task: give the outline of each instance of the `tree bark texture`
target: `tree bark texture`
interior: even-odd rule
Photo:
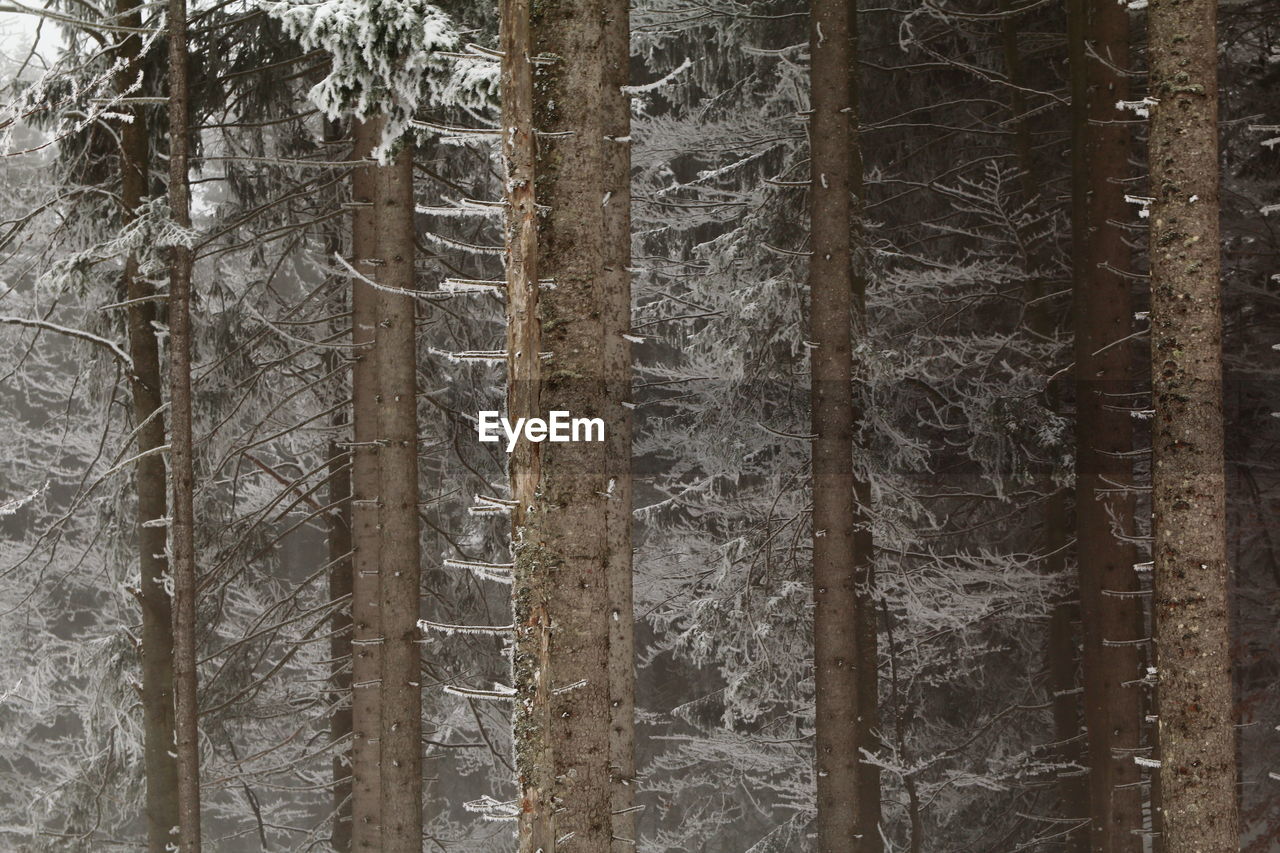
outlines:
[[[411,294],[379,291],[379,318],[374,337],[378,358],[379,498],[382,643],[380,766],[382,781],[382,853],[419,853],[422,847],[421,670],[418,636],[420,565],[417,444],[415,299]],[[415,245],[412,148],[407,140],[391,162],[374,170],[374,213],[378,242],[378,281],[399,291],[413,290]]]
[[[612,777],[612,853],[634,853],[637,833],[635,798],[635,653],[632,566],[632,459],[631,376],[631,344],[626,336],[631,324],[631,142],[631,97],[623,90],[630,82],[630,51],[629,0],[607,0],[604,13],[602,98],[603,102],[604,256],[603,294],[605,409],[608,473],[606,512],[607,579],[609,594],[609,646],[610,762]]]
[[[555,837],[550,719],[551,674],[549,597],[550,583],[533,530],[525,531],[530,513],[536,512],[541,462],[538,443],[520,442],[509,457],[512,516],[514,642],[512,664],[514,696],[512,723],[518,794],[517,840],[519,853],[554,852]],[[540,416],[538,390],[541,380],[541,328],[538,316],[539,289],[538,220],[535,178],[536,140],[533,123],[534,71],[530,26],[531,0],[503,0],[501,5],[502,89],[502,126],[511,129],[502,136],[508,206],[505,241],[505,261],[507,284],[507,325],[508,418]]]
[[[538,393],[541,413],[563,409],[578,417],[604,417],[607,413],[603,368],[605,358],[603,220],[604,215],[602,56],[604,6],[602,0],[555,0],[535,5],[530,23],[534,54],[556,59],[535,65],[534,126],[538,132],[535,172],[538,202],[548,210],[538,217],[539,277],[555,283],[539,295],[539,314],[543,360]],[[546,602],[551,626],[551,742],[557,851],[607,851],[612,843],[610,751],[609,658],[610,598],[607,556],[608,475],[604,442],[543,443],[537,512],[526,519],[526,534],[532,529],[551,588]]]
[[[193,256],[190,247],[181,244],[170,247],[169,306],[170,345],[169,382],[171,416],[172,506],[171,534],[173,581],[173,619],[177,788],[179,819],[178,847],[181,853],[199,853],[201,848],[198,680],[196,651],[197,581],[195,546],[192,396],[191,366],[192,354],[191,312]],[[186,1],[168,0],[169,72],[169,204],[174,223],[183,230],[191,227],[188,164],[190,149],[190,124]]]
[[[810,222],[812,251],[809,270],[812,353],[811,373],[813,514],[813,556],[818,850],[824,853],[879,851],[879,776],[861,763],[860,748],[868,748],[876,714],[875,620],[870,598],[872,543],[863,508],[869,491],[855,474],[853,456],[858,420],[853,394],[853,335],[862,322],[864,281],[854,270],[862,159],[858,150],[856,80],[856,5],[838,0],[814,0],[811,6]]]
[[[353,365],[352,374],[351,522],[352,526],[352,730],[351,753],[352,795],[352,849],[361,853],[381,850],[381,780],[379,766],[379,740],[381,732],[382,633],[380,566],[381,537],[379,527],[380,462],[378,413],[379,353],[373,344],[380,311],[380,291],[358,278],[351,279]],[[369,160],[368,165],[355,168],[352,177],[352,250],[354,270],[374,282],[379,275],[377,229],[374,204],[376,164]],[[367,159],[381,136],[381,120],[353,121],[353,159]]]
[[[1153,0],[1149,13],[1151,124],[1149,147],[1152,204],[1150,210],[1151,320],[1153,404],[1153,502],[1155,635],[1159,657],[1158,732],[1161,764],[1159,774],[1162,837],[1166,853],[1224,853],[1239,850],[1236,755],[1230,657],[1222,399],[1216,9],[1212,0]]]
[[[610,403],[605,390],[608,304],[604,253],[606,197],[602,50],[605,12],[602,0],[556,0],[532,6],[511,0],[503,8],[505,67],[504,125],[516,130],[503,136],[509,176],[508,277],[509,418],[564,410],[576,417],[607,417]],[[605,441],[519,446],[511,458],[515,551],[515,739],[521,790],[520,851],[608,851],[613,843],[610,697],[609,476]]]
[[[129,304],[127,317],[129,350],[133,365],[131,385],[138,454],[147,454],[136,463],[137,524],[136,531],[140,576],[142,697],[146,791],[146,809],[149,853],[164,853],[175,838],[170,830],[179,825],[177,766],[174,756],[175,732],[172,605],[166,586],[168,566],[164,520],[168,517],[167,474],[165,459],[158,451],[166,443],[160,351],[154,324],[158,316],[155,290],[139,275],[137,255],[130,253],[124,264],[123,289]],[[148,192],[150,157],[145,107],[137,105],[126,108],[133,121],[119,121],[122,224],[127,226],[136,219],[138,209]],[[117,90],[124,94],[136,81],[141,70],[141,36],[136,33],[120,36],[117,54],[126,65],[118,75]],[[118,0],[116,10],[122,27],[142,28],[142,18],[138,0]]]

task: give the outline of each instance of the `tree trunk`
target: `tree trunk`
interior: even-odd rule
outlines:
[[[179,819],[178,845],[181,853],[199,853],[201,847],[200,788],[196,638],[196,608],[197,574],[194,543],[194,486],[191,363],[192,354],[191,317],[192,250],[181,244],[170,247],[169,308],[170,342],[169,386],[170,390],[173,511],[171,526],[173,570],[173,619],[177,788]],[[182,229],[191,228],[188,165],[190,146],[190,128],[186,0],[168,0],[169,70],[169,200],[173,222]]]
[[[607,417],[610,403],[605,391],[607,307],[603,251],[605,197],[601,45],[604,7],[588,0],[553,0],[539,5],[536,14],[521,0],[509,0],[503,8],[504,125],[516,129],[503,137],[509,172],[508,278],[509,418],[567,411],[574,417]],[[519,446],[511,458],[515,559],[515,741],[521,789],[520,850],[552,853],[563,839],[570,850],[605,851],[611,849],[610,696],[609,670],[610,608],[608,534],[610,513],[605,441]],[[538,67],[536,88],[528,57],[558,57]],[[538,279],[554,280],[554,287],[538,292]],[[533,205],[534,189],[546,212],[537,214]]]
[[[1117,537],[1117,532],[1132,533],[1135,508],[1132,471],[1133,427],[1128,411],[1133,401],[1132,352],[1124,339],[1132,332],[1131,253],[1116,223],[1133,215],[1123,198],[1132,142],[1115,104],[1128,96],[1128,11],[1110,0],[1084,0],[1076,5],[1078,43],[1073,46],[1073,104],[1076,148],[1073,219],[1076,407],[1076,547],[1083,631],[1084,712],[1089,754],[1090,832],[1092,850],[1102,853],[1139,853],[1144,829],[1140,767],[1133,759],[1140,754],[1144,698],[1136,683],[1142,671],[1142,601],[1134,565],[1138,557],[1132,544]]]
[[[861,191],[861,158],[858,146],[856,83],[856,5],[835,0],[813,0],[811,11],[810,219],[812,252],[809,273],[812,351],[811,400],[812,411],[813,557],[818,850],[822,853],[880,850],[878,776],[861,765],[859,749],[870,746],[869,729],[874,722],[876,697],[874,608],[870,605],[871,541],[864,510],[869,489],[854,473],[853,455],[858,419],[852,393],[853,370],[852,337],[863,321],[864,280],[854,272],[858,201]]]
[[[134,370],[131,386],[135,420],[138,425],[137,453],[147,455],[136,463],[137,519],[136,532],[139,561],[142,628],[141,667],[148,843],[148,853],[164,853],[173,839],[171,829],[179,824],[177,766],[173,751],[175,740],[172,606],[165,582],[169,563],[166,555],[167,475],[165,460],[159,451],[165,444],[165,421],[161,411],[163,382],[155,323],[158,315],[154,289],[138,273],[137,256],[131,252],[124,262],[123,288],[129,303],[127,316],[129,348]],[[150,165],[145,106],[125,107],[133,121],[118,123],[120,141],[122,223],[127,226],[136,219],[137,210],[148,193]],[[137,79],[141,65],[141,37],[135,33],[121,37],[117,53],[125,65],[118,77],[118,88],[123,94]],[[142,18],[138,0],[118,0],[116,9],[120,26],[142,28]]]
[[[379,741],[381,730],[382,641],[379,516],[380,470],[378,408],[379,354],[373,343],[380,310],[380,291],[356,278],[352,280],[352,480],[351,518],[352,530],[352,735],[351,758],[352,792],[352,848],[360,853],[381,850],[381,782],[379,766]],[[352,252],[354,270],[373,281],[378,278],[378,245],[374,203],[376,163],[354,169],[352,180]],[[381,120],[353,121],[353,159],[367,159],[381,136]]]
[[[534,121],[539,137],[535,167],[538,202],[549,210],[539,217],[539,276],[556,284],[540,294],[541,346],[546,356],[538,390],[540,411],[568,411],[575,417],[604,417],[608,411],[603,369],[607,329],[602,316],[607,304],[603,282],[604,135],[602,94],[603,62],[600,52],[604,5],[593,0],[549,0],[538,5],[530,24],[534,54],[559,57],[561,61],[539,67],[534,94]],[[612,846],[609,677],[610,597],[606,540],[610,501],[604,441],[541,444],[540,495],[532,525],[541,554],[541,569],[549,574],[552,587],[546,602],[551,626],[551,748],[553,756],[556,846],[579,851],[607,851]]]
[[[1163,839],[1166,853],[1226,853],[1239,849],[1236,791],[1237,778],[1230,656],[1223,441],[1217,109],[1217,50],[1215,4],[1210,0],[1153,0],[1149,12],[1151,120],[1150,146],[1151,190],[1150,228],[1153,425],[1153,500],[1155,635],[1159,656],[1158,728],[1161,764],[1159,774]]]
[[[606,7],[604,38],[603,109],[604,131],[603,159],[605,188],[603,305],[606,411],[606,434],[610,475],[606,508],[606,538],[610,621],[609,630],[610,764],[612,775],[613,853],[635,853],[637,836],[635,801],[635,651],[632,576],[632,545],[631,414],[631,346],[625,335],[631,326],[630,97],[623,89],[630,81],[630,57],[629,0],[610,0]]]
[[[540,471],[539,445],[521,441],[513,450],[509,462],[512,506],[514,648],[511,670],[515,695],[512,724],[518,791],[518,850],[522,853],[554,851],[553,775],[550,733],[551,660],[548,597],[551,588],[532,529],[526,538],[526,524],[538,498]],[[530,0],[501,0],[502,87],[502,126],[513,129],[502,137],[507,174],[507,216],[506,231],[508,418],[539,416],[538,388],[541,382],[538,265],[538,220],[535,178],[536,141],[533,126],[533,49],[530,31]]]
[[[380,449],[379,506],[381,533],[380,565],[382,630],[381,723],[382,853],[419,853],[422,846],[421,671],[418,637],[420,562],[417,444],[415,299],[412,295],[382,291],[379,295],[379,319],[374,337],[378,356],[378,418]],[[374,213],[378,237],[378,281],[396,290],[413,290],[415,245],[412,147],[407,139],[390,164],[375,169]]]
[[[347,601],[334,610],[331,618],[330,663],[330,740],[335,746],[332,767],[333,788],[331,845],[335,853],[348,853],[352,848],[351,796],[352,792],[350,744],[352,729],[351,685],[352,617],[351,602]],[[332,417],[336,434],[328,445],[328,511],[324,519],[328,529],[327,544],[330,601],[335,602],[350,598],[352,593],[351,450],[346,428],[349,422],[348,410],[344,407]],[[343,243],[335,226],[326,235],[326,263],[332,264]],[[342,139],[342,123],[336,120],[325,120],[325,142],[332,146]],[[342,398],[352,393],[349,377],[344,371],[334,382],[336,389],[335,397]],[[331,301],[339,314],[347,305],[336,282]],[[341,355],[335,354],[327,359],[330,372],[338,366]]]

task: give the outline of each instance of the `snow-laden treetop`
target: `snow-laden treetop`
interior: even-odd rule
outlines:
[[[325,49],[333,58],[329,73],[309,91],[311,100],[330,118],[348,115],[361,119],[381,113],[387,117],[384,138],[373,154],[383,161],[392,147],[410,130],[409,121],[419,109],[427,107],[454,107],[480,111],[496,99],[497,71],[494,63],[443,55],[459,48],[461,34],[443,10],[419,0],[267,0],[262,4],[269,13],[282,21],[287,32],[307,50]]]

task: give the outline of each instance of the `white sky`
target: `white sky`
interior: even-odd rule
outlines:
[[[6,12],[0,12],[0,63],[7,69],[25,60],[37,33],[41,18],[35,15]],[[61,35],[57,27],[51,22],[46,21],[41,31],[37,54],[48,61],[58,54]],[[43,67],[41,61],[37,58],[31,61],[37,71]]]

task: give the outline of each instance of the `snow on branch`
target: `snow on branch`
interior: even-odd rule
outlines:
[[[26,495],[15,498],[0,504],[0,518],[13,515],[21,508],[34,500],[47,490],[49,484],[46,480],[45,484]]]
[[[132,360],[128,353],[115,342],[86,331],[68,327],[42,320],[6,315],[0,315],[0,324],[9,324],[49,331],[92,343],[108,350],[126,369],[131,377],[135,373]]]
[[[694,66],[691,58],[686,57],[682,64],[658,80],[649,83],[631,86],[620,87],[622,92],[629,95],[646,94],[664,88],[682,74]]]
[[[310,99],[331,118],[349,115],[362,119],[381,114],[387,119],[382,140],[372,154],[384,163],[399,140],[411,131],[411,118],[419,109],[429,107],[460,107],[483,111],[497,100],[498,67],[487,55],[459,56],[460,32],[449,16],[435,5],[409,0],[264,0],[261,7],[281,21],[287,33],[298,39],[304,49],[327,51],[333,58],[327,75],[309,91]]]
[[[513,581],[512,574],[514,563],[492,563],[451,559],[445,559],[442,564],[446,568],[470,571],[478,578],[510,585]]]
[[[433,631],[448,636],[452,636],[456,634],[463,634],[497,636],[503,636],[514,632],[514,624],[498,626],[486,626],[443,623],[422,619],[418,619],[417,626],[424,632]]]
[[[493,690],[485,690],[448,685],[444,685],[443,689],[445,693],[463,698],[474,699],[484,699],[504,701],[511,701],[515,696],[515,689],[496,683]]]
[[[500,801],[487,795],[485,795],[477,799],[463,803],[464,809],[471,813],[480,815],[484,820],[499,821],[512,821],[517,819],[519,813],[517,800]]]

